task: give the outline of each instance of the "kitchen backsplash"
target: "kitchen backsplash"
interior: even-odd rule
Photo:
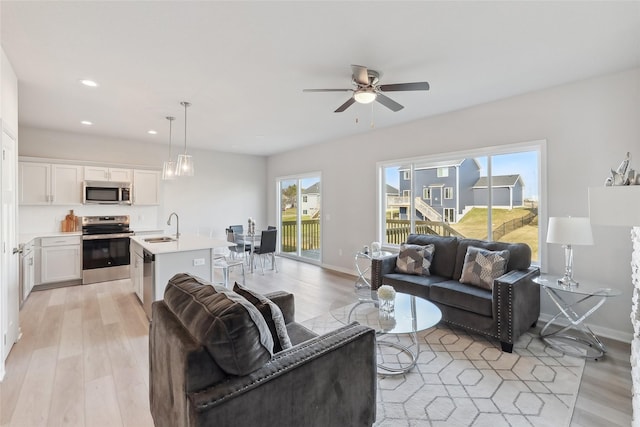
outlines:
[[[140,230],[163,229],[164,225],[160,226],[158,218],[159,206],[129,206],[107,205],[88,205],[58,206],[19,206],[19,212],[18,225],[20,234],[28,234],[44,232],[54,232],[61,231],[61,222],[72,208],[76,216],[97,215],[103,216],[120,215],[130,215],[130,227],[133,231]]]

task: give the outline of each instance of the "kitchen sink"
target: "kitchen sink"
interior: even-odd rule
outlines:
[[[155,237],[144,239],[145,242],[152,243],[172,242],[176,240],[177,239],[167,236],[162,236],[160,237]]]

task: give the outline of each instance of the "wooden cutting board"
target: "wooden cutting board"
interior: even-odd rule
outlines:
[[[77,218],[74,214],[73,210],[70,210],[70,213],[66,215],[65,219],[61,221],[61,231],[64,232],[72,232],[76,231]]]

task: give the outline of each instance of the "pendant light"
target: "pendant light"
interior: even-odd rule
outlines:
[[[184,153],[179,155],[176,168],[176,176],[194,176],[194,165],[192,156],[187,154],[187,108],[192,104],[184,101],[180,103],[184,107],[185,111],[185,120],[184,127],[185,131],[184,146]]]
[[[169,132],[169,156],[168,160],[163,163],[162,180],[171,180],[175,179],[175,175],[176,163],[172,159],[172,122],[176,118],[168,115],[166,118],[169,122],[170,127]]]

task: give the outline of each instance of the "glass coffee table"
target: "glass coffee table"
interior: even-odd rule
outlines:
[[[367,289],[360,289],[354,293],[354,302],[345,306],[339,306],[335,302],[331,307],[331,313],[335,319],[344,324],[356,321],[375,330],[378,349],[378,374],[382,376],[404,374],[413,368],[417,362],[420,352],[420,344],[416,333],[437,325],[442,317],[442,313],[436,305],[425,299],[408,294],[397,292],[395,300],[394,309],[390,311],[381,310],[376,291],[371,291]],[[393,348],[399,351],[397,361],[390,363],[384,361],[382,347]],[[412,343],[406,346],[394,341],[384,340],[386,335],[408,334]],[[402,353],[405,357],[400,357]]]

